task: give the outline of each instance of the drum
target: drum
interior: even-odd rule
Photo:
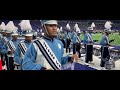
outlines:
[[[94,51],[93,49],[94,53],[94,55],[97,56],[101,55],[100,54],[100,48],[98,47],[94,47]]]
[[[110,57],[111,55],[111,57],[114,61],[119,60],[120,52],[119,50],[111,49]]]

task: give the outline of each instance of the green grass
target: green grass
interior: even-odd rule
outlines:
[[[115,41],[111,42],[111,45],[120,45],[120,35],[117,33],[113,33],[115,34],[110,34],[109,36],[109,40],[113,39],[114,37]],[[99,33],[94,35],[93,33],[93,38],[94,40],[98,40],[99,43],[102,37],[102,33]],[[82,41],[84,37],[83,34],[81,35],[82,39]]]

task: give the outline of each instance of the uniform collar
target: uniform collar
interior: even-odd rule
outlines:
[[[16,40],[11,39],[13,40],[11,41],[18,41],[18,39]]]
[[[23,41],[26,43],[32,43],[25,40]]]
[[[54,38],[51,38],[44,35],[43,38],[48,39],[46,40],[54,41]]]

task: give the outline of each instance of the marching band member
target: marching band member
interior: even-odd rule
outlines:
[[[11,32],[13,33],[11,33],[12,39],[13,40],[8,40],[7,43],[4,44],[2,52],[3,51],[5,53],[7,53],[8,61],[9,62],[5,64],[7,64],[7,70],[14,70],[14,62],[13,58],[14,56],[14,52],[19,42],[18,38],[17,40],[18,34],[17,29],[19,28],[15,27],[13,22],[11,20],[9,24],[9,25],[5,28]]]
[[[84,31],[84,38],[83,43],[86,45],[92,43],[93,43],[93,39],[91,33],[90,35],[91,31],[85,33]],[[85,47],[86,49],[86,46]]]
[[[63,44],[60,40],[56,39],[57,34],[58,24],[56,20],[44,20],[40,22],[42,22],[42,25],[45,31],[45,35],[37,40],[36,40],[31,44],[26,53],[22,64],[23,70],[60,70],[62,69],[62,65],[68,62],[73,62],[74,58],[77,62],[78,58],[77,54],[76,54],[71,57],[68,56],[64,57],[63,56]]]
[[[110,47],[110,42],[114,41],[114,38],[113,40],[109,40],[108,35],[109,37],[109,33],[107,31],[105,32],[104,33],[100,42],[101,48],[101,61],[100,65],[104,71],[105,67],[104,69],[105,62],[106,61],[102,60],[107,58],[109,61],[110,57],[110,54],[108,48],[109,45]]]
[[[12,69],[15,68],[16,67],[12,65],[17,65],[13,62],[15,61],[14,58],[14,53],[20,41],[18,38],[18,33],[16,29],[15,31],[13,31],[11,35],[12,35],[12,40],[8,42],[10,43],[14,43],[12,44],[13,46],[13,51],[12,49],[10,53],[13,54],[11,62],[8,64],[10,64],[9,67],[10,65],[10,70],[14,70]],[[13,60],[13,61],[12,62],[12,60]],[[12,68],[12,67],[13,67],[13,68]]]
[[[2,62],[2,66],[6,65],[5,64],[5,61],[3,59],[3,54],[1,52],[2,47],[4,42],[3,41],[3,37],[7,36],[6,35],[5,28],[5,23],[3,21],[0,26],[1,33],[0,42],[0,53]]]
[[[79,54],[79,59],[81,57],[80,48],[81,48],[81,44],[80,33],[73,32],[72,43],[73,41],[73,53],[74,55],[77,51]]]
[[[1,52],[3,52],[1,53],[5,55],[5,58],[7,70],[9,70],[9,59],[7,53],[8,55],[8,50],[10,50],[7,46],[7,42],[12,39],[11,35],[12,29],[11,25],[14,23],[11,21],[9,21],[5,27],[5,31],[6,35],[7,36],[3,37],[2,41],[3,39],[3,44]]]
[[[64,33],[66,32],[64,30],[61,35],[61,40],[64,46],[64,50],[66,47],[66,38],[64,37],[66,37]]]
[[[79,59],[81,56],[80,50],[81,48],[81,41],[80,32],[81,32],[79,27],[77,23],[76,23],[74,27],[75,32],[74,30],[73,33],[73,38],[72,36],[73,45],[73,54],[77,53],[76,52],[76,50],[79,54]]]
[[[91,33],[91,31],[87,32],[85,35],[84,33],[84,38],[83,42],[85,46],[86,55],[85,58],[86,65],[90,65],[87,63],[91,63],[93,61],[92,56],[92,51],[93,47],[92,42],[93,44],[93,39]]]
[[[20,24],[19,24],[21,28],[22,31],[24,31],[25,39],[26,40],[23,40],[18,44],[14,54],[14,59],[16,63],[20,65],[20,68],[18,69],[22,70],[22,64],[24,56],[29,46],[32,42],[33,33],[32,32],[32,28],[30,24],[30,21],[28,20],[22,20]]]
[[[67,45],[69,50],[69,54],[71,52],[72,44],[72,32],[70,31],[68,31],[67,37],[68,35],[67,41]]]
[[[68,53],[68,48],[69,50],[69,54],[70,52],[70,47],[71,39],[71,35],[70,31],[66,31],[64,38],[65,38],[65,41],[66,53]]]
[[[68,53],[68,49],[69,49],[69,53],[70,53],[70,49],[71,39],[71,34],[70,30],[71,32],[71,28],[68,22],[66,26],[66,31],[64,35],[65,43],[66,53]]]

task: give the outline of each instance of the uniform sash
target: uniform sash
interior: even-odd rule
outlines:
[[[22,56],[24,56],[26,51],[27,51],[27,47],[26,47],[25,43],[21,42],[23,43],[19,43],[18,45],[20,49]]]
[[[93,40],[91,36],[89,35],[91,34],[87,34],[87,35],[89,39],[89,40],[93,42]]]
[[[16,48],[14,44],[12,43],[14,42],[8,41],[7,44],[11,51],[15,51]]]
[[[54,70],[61,70],[61,65],[59,61],[49,46],[44,39],[42,39],[34,41],[35,43],[39,48],[39,49],[42,53],[49,64],[52,68]]]
[[[8,39],[5,37],[2,38],[3,42],[7,43]]]
[[[81,43],[81,41],[79,37],[77,36],[76,32],[74,32],[75,36],[76,36],[79,43]]]

